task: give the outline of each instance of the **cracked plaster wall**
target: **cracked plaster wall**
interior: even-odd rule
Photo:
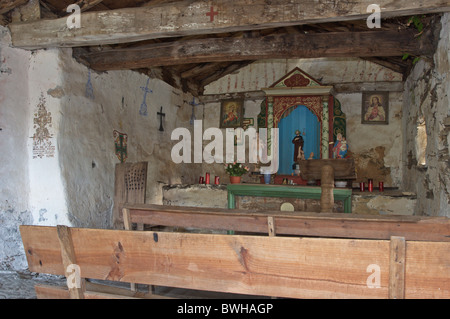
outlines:
[[[432,61],[422,59],[415,66],[405,84],[404,99],[404,112],[405,116],[403,120],[404,138],[404,166],[403,184],[405,189],[417,193],[416,215],[443,216],[450,217],[450,126],[450,98],[449,94],[450,90],[450,14],[444,14],[441,20],[442,26],[438,46]],[[425,151],[426,167],[418,166],[419,153],[416,148],[416,139],[418,131],[418,125],[421,119],[425,120],[427,139],[427,143]]]

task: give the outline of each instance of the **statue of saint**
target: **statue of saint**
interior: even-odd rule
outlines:
[[[292,142],[294,145],[294,163],[296,162],[300,159],[305,159],[304,156],[303,148],[304,144],[304,140],[299,130],[296,130],[295,132],[296,136],[293,138]]]
[[[333,158],[336,159],[341,159],[346,157],[347,155],[348,147],[345,136],[344,138],[341,133],[337,133],[337,138],[333,148]]]

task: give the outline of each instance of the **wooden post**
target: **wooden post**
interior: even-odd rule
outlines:
[[[132,226],[130,213],[129,209],[125,208],[122,209],[122,210],[124,225],[124,229],[127,230],[132,230]]]
[[[405,267],[406,245],[405,238],[403,237],[392,236],[390,242],[390,251],[389,274],[389,299],[405,299]]]
[[[122,210],[122,214],[124,225],[125,230],[132,230],[132,226],[130,210],[127,208],[123,208]],[[136,292],[137,290],[137,284],[135,283],[130,283],[130,287],[131,291]],[[144,229],[144,224],[142,223],[137,223],[137,230],[139,231],[143,231]],[[153,289],[153,287],[151,286],[149,286],[149,292],[151,293]]]
[[[334,168],[330,165],[324,165],[321,170],[321,190],[322,188],[321,197],[321,208],[320,212],[325,213],[331,213],[334,205],[334,196],[333,192],[334,186]]]
[[[122,210],[122,214],[124,225],[125,230],[132,230],[132,226],[131,219],[130,210],[126,208],[123,208]],[[135,283],[130,283],[130,287],[131,291],[137,291],[137,288]]]
[[[61,254],[65,275],[68,280],[67,281],[69,293],[71,299],[84,299],[85,285],[85,280],[80,277],[75,279],[75,287],[73,287],[73,283],[69,283],[73,276],[80,276],[80,273],[77,273],[76,264],[76,260],[70,228],[66,226],[62,226],[58,225],[57,228],[58,237],[61,248]],[[74,268],[75,272],[74,274],[72,270]],[[71,270],[69,273],[69,268]]]

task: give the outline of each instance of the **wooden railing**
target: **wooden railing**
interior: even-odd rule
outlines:
[[[33,226],[20,226],[24,246],[30,270],[34,272],[73,276],[68,267],[75,264],[84,278],[243,294],[296,298],[450,298],[450,224],[448,218],[390,217],[302,213],[297,215],[278,212],[260,212],[147,205],[131,205],[124,208],[124,219],[127,230],[111,230]],[[97,298],[124,297],[126,294],[107,294],[90,290],[90,282],[63,290],[37,286],[38,297],[58,296],[62,297]],[[236,235],[150,231],[134,231],[132,223],[230,230],[252,232],[256,235]]]

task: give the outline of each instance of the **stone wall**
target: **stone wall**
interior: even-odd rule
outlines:
[[[108,72],[99,74],[92,72],[74,60],[70,49],[56,49],[29,51],[12,48],[8,29],[0,27],[0,144],[2,151],[0,155],[0,185],[0,270],[18,270],[27,268],[19,231],[19,225],[26,224],[53,226],[58,225],[104,228],[111,227],[114,192],[114,179],[115,165],[120,162],[115,153],[113,130],[128,134],[128,162],[148,161],[147,202],[162,204],[162,185],[169,184],[197,182],[201,171],[201,164],[176,165],[171,160],[171,147],[176,142],[171,141],[172,130],[178,127],[193,128],[190,124],[192,96],[175,89],[163,82],[132,71]],[[140,114],[146,82],[150,91],[146,97],[147,116]],[[164,132],[159,131],[160,122],[157,113],[162,105],[165,115],[163,122]],[[203,110],[199,107],[196,115],[201,118]]]
[[[90,78],[93,97],[86,93],[86,88],[89,78],[89,70],[72,59],[70,49],[61,53],[61,66],[64,77],[61,99],[61,109],[64,115],[61,120],[59,151],[61,158],[60,164],[65,184],[70,215],[74,223],[78,225],[103,228],[111,226],[111,208],[113,204],[115,165],[121,161],[115,154],[113,130],[127,134],[127,162],[148,161],[148,173],[146,199],[148,203],[162,204],[162,194],[161,187],[166,184],[191,183],[197,182],[201,166],[194,164],[178,165],[171,161],[171,147],[176,142],[171,142],[171,132],[178,127],[192,128],[189,122],[192,109],[188,103],[193,100],[190,95],[186,95],[163,82],[135,72],[127,71],[115,71],[98,74],[91,71]],[[147,116],[141,110],[144,99],[144,90],[146,86],[150,91],[146,96]],[[163,120],[163,131],[159,131],[161,118],[157,115],[162,105],[165,116]],[[198,114],[201,118],[201,109],[197,109]]]
[[[31,111],[28,106],[28,69],[30,65],[29,61],[31,54],[25,51],[18,51],[10,48],[10,37],[7,29],[0,26],[0,150],[0,262],[0,270],[22,268],[25,262],[24,254],[20,251],[21,241],[18,225],[31,222],[33,218],[28,202],[28,198],[30,191],[29,185],[28,156],[24,155],[28,153],[29,131],[29,123],[23,120],[23,117],[31,117]]]
[[[404,147],[403,151],[405,163],[403,178],[403,189],[417,193],[417,200],[416,215],[450,216],[449,206],[450,202],[450,123],[449,119],[450,113],[450,79],[449,75],[450,67],[450,15],[446,14],[441,18],[442,26],[439,43],[435,54],[432,60],[421,59],[415,66],[405,84],[403,112]],[[422,151],[425,155],[425,162],[419,159]],[[426,136],[420,136],[422,130],[426,131]],[[422,140],[426,137],[426,143]]]

